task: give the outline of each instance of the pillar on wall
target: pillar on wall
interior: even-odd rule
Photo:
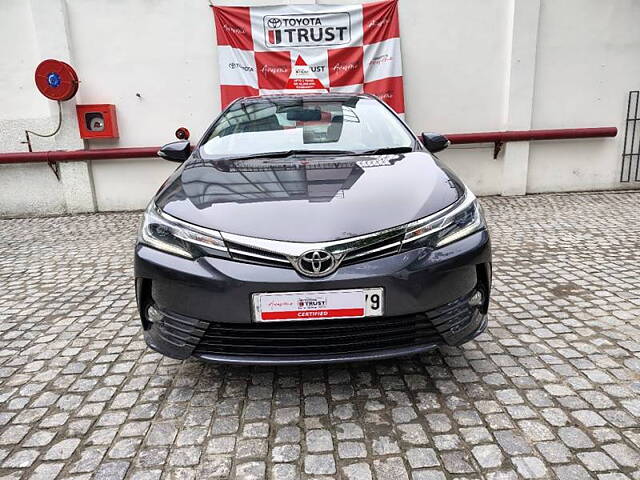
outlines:
[[[37,45],[41,60],[51,58],[63,61],[73,65],[71,54],[67,12],[64,0],[30,0]],[[96,208],[95,196],[89,162],[61,162],[60,167],[60,176],[66,207],[67,213],[95,212]],[[77,128],[75,108],[77,96],[72,99],[62,103],[62,128],[54,137],[57,148],[63,150],[85,149],[84,141],[79,137]],[[56,102],[50,101],[51,115],[58,117],[58,107]]]
[[[511,36],[507,86],[506,109],[506,124],[508,130],[531,130],[538,30],[540,11],[540,0],[512,0],[512,23],[510,31]],[[504,152],[502,195],[526,195],[529,155],[529,142],[510,142],[505,145]]]

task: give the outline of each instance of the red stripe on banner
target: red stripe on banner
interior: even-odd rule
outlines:
[[[259,95],[259,90],[249,86],[241,85],[220,85],[221,99],[222,108],[224,108],[232,102],[238,98],[248,96],[254,96]]]
[[[218,45],[225,45],[244,50],[253,50],[254,47],[253,42],[251,26],[250,11],[249,7],[226,7],[212,6],[216,31],[216,36]]]
[[[398,113],[404,113],[404,101],[402,77],[391,77],[365,83],[364,86],[364,92],[375,95],[389,105],[392,109]]]
[[[294,311],[268,312],[262,312],[261,318],[263,320],[301,319],[324,318],[339,317],[359,317],[364,316],[364,308],[347,308],[345,309],[311,310],[301,311],[298,310]]]
[[[398,4],[397,0],[387,0],[383,1],[363,4],[363,43],[366,45],[380,42],[394,38],[399,38],[400,34],[398,15]]]

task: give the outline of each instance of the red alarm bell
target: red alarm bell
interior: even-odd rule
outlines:
[[[188,140],[190,136],[190,134],[189,130],[185,127],[180,127],[175,131],[175,135],[177,139],[182,140]]]

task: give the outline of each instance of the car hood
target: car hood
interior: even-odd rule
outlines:
[[[196,155],[179,168],[168,180],[156,196],[156,205],[170,215],[193,224],[235,234],[268,239],[303,242],[324,242],[362,235],[406,223],[434,213],[455,202],[460,196],[461,186],[426,152],[413,152],[404,154],[365,156],[298,156],[280,159],[220,160],[203,160]]]

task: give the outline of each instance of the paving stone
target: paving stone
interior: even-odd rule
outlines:
[[[336,471],[335,461],[332,454],[316,454],[314,455],[307,455],[304,459],[304,469],[307,474],[333,475]]]
[[[291,444],[285,445],[279,445],[274,447],[272,451],[271,456],[273,462],[290,462],[295,461],[299,458],[301,449],[299,445]]]
[[[439,464],[435,451],[433,449],[425,448],[414,448],[407,450],[406,455],[407,460],[413,469],[438,466]]]
[[[135,456],[142,441],[142,439],[138,438],[127,438],[115,442],[110,450],[109,449],[108,456],[109,458],[118,459],[131,458]]]
[[[343,423],[336,425],[335,431],[336,429],[336,435],[339,440],[345,440],[358,439],[363,438],[363,429],[358,425],[354,423]]]
[[[243,437],[256,438],[265,438],[269,436],[270,427],[268,423],[260,422],[254,423],[248,423],[243,426],[242,435]]]
[[[427,421],[432,432],[445,432],[449,431],[452,427],[451,423],[448,417],[444,414],[427,414],[425,417]]]
[[[175,467],[185,467],[197,465],[199,463],[202,450],[198,447],[183,447],[181,448],[176,448],[172,450],[169,456],[169,464]]]
[[[23,446],[28,447],[41,447],[47,445],[52,441],[56,434],[56,431],[39,430],[34,432],[24,441]]]
[[[540,442],[535,445],[546,461],[554,464],[559,463],[565,463],[571,460],[572,455],[569,449],[562,442]]]
[[[558,430],[558,435],[560,438],[568,447],[578,449],[585,449],[594,447],[594,443],[584,432],[577,428],[573,427],[563,427]]]
[[[320,452],[329,451],[333,450],[333,443],[332,439],[331,434],[328,430],[312,430],[306,433],[306,444],[308,452]]]
[[[456,474],[469,473],[474,472],[470,456],[466,452],[460,451],[455,451],[453,452],[445,452],[440,455],[445,468],[448,472]]]
[[[342,467],[342,472],[346,480],[372,480],[372,475],[370,465],[366,463],[355,463]]]
[[[107,450],[106,447],[93,447],[91,448],[87,448],[81,451],[79,459],[71,465],[70,472],[74,473],[94,472],[102,460]]]
[[[339,442],[338,447],[338,456],[342,459],[366,458],[367,452],[365,444],[361,442]]]
[[[581,452],[576,455],[589,471],[602,471],[613,470],[617,468],[617,466],[610,457],[605,454],[601,452]]]
[[[288,464],[277,464],[272,466],[271,473],[271,480],[299,480],[300,476],[296,465]]]
[[[530,445],[523,437],[512,431],[500,431],[493,433],[500,446],[508,455],[530,454],[532,450]]]
[[[472,453],[479,465],[484,468],[492,468],[501,467],[503,460],[503,454],[498,446],[490,444],[491,445],[485,445],[477,446],[472,449]]]
[[[29,480],[50,480],[56,478],[64,466],[64,463],[46,462],[38,465],[34,470],[29,477]]]
[[[266,466],[264,462],[248,462],[239,464],[236,468],[236,477],[248,480],[259,480],[265,478]]]
[[[373,443],[372,448],[375,455],[385,455],[399,453],[400,449],[396,441],[388,436],[382,436],[372,441]]]
[[[70,439],[67,439],[52,445],[44,455],[44,460],[64,460],[70,457],[74,452],[80,443],[80,439],[74,438]]]
[[[459,430],[465,442],[472,444],[491,442],[493,438],[490,432],[484,427],[471,427],[469,428],[462,428]]]
[[[26,468],[31,466],[39,455],[39,451],[32,449],[22,449],[24,450],[19,450],[8,457],[2,464],[2,468]]]
[[[250,439],[246,440],[241,440],[237,442],[236,455],[237,458],[245,459],[248,458],[263,458],[267,455],[268,446],[267,441],[263,439]]]
[[[558,479],[567,480],[589,480],[593,478],[592,476],[583,466],[574,464],[572,465],[568,465],[558,466],[553,468],[556,475]]]
[[[232,465],[232,458],[228,456],[217,455],[215,456],[209,456],[204,462],[200,471],[200,478],[229,478]]]
[[[401,458],[397,457],[391,457],[384,459],[374,460],[373,464],[377,480],[409,480],[408,472]]]
[[[30,427],[26,425],[13,425],[6,428],[0,435],[0,445],[12,445],[20,443],[30,430]]]
[[[543,478],[547,476],[547,469],[542,461],[536,457],[513,457],[512,461],[520,475],[524,478],[530,479],[531,478]]]
[[[620,443],[613,444],[609,444],[602,447],[610,457],[614,459],[619,464],[625,467],[636,467],[640,465],[640,455],[639,450],[635,450],[624,444]]]
[[[233,452],[236,444],[236,440],[234,436],[223,436],[221,437],[213,437],[209,442],[207,448],[207,452],[216,454],[227,453]]]
[[[157,470],[138,471],[134,471],[129,477],[130,480],[160,480],[162,474],[162,470],[156,469]]]
[[[328,404],[326,398],[317,396],[305,398],[305,404],[304,411],[305,415],[309,416],[320,415],[326,415],[328,412]]]
[[[97,469],[93,478],[97,480],[120,480],[124,479],[128,470],[130,465],[129,462],[123,461],[113,461],[111,462],[106,462],[100,465],[101,466]]]
[[[280,443],[299,442],[301,437],[300,428],[296,426],[286,426],[278,429],[275,439],[276,443]],[[340,433],[339,425],[338,427],[338,432]],[[338,438],[340,438],[340,434],[338,434]]]

